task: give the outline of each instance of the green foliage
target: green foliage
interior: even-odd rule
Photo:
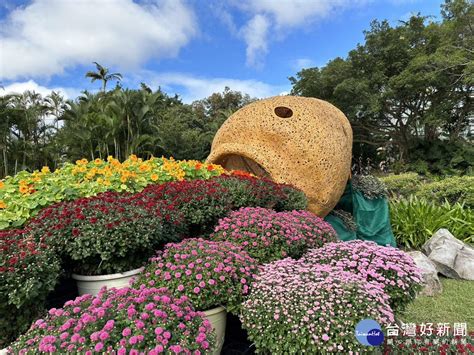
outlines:
[[[378,178],[385,184],[390,196],[395,197],[408,197],[418,191],[424,179],[423,177],[414,172],[407,172],[409,173],[396,174],[392,174]]]
[[[366,198],[371,199],[381,198],[387,196],[387,189],[384,183],[376,177],[372,175],[361,175],[359,174],[352,177],[352,185],[354,189],[362,193]]]
[[[468,243],[474,243],[474,214],[473,210],[459,203],[451,204],[447,202],[440,204],[436,202],[432,203],[412,196],[408,199],[394,200],[390,202],[391,220],[393,232],[399,245],[403,247],[418,249],[440,228],[446,228],[457,238]]]
[[[465,207],[474,209],[474,176],[461,176],[463,177],[453,176],[426,184],[421,185],[417,193],[418,197],[431,201],[435,201],[441,203],[446,200],[452,204],[459,202],[460,203],[464,203]]]
[[[101,80],[103,84],[102,92],[94,94],[84,91],[80,97],[73,101],[67,101],[55,92],[45,97],[37,93],[27,91],[22,94],[9,95],[0,97],[0,177],[17,174],[21,170],[33,171],[47,165],[53,170],[67,161],[74,161],[86,157],[91,160],[111,156],[123,162],[132,153],[148,159],[151,156],[173,156],[178,159],[192,159],[203,160],[209,154],[211,143],[216,131],[229,115],[253,100],[248,95],[225,88],[222,93],[214,93],[209,97],[189,105],[181,102],[177,95],[171,97],[160,90],[153,91],[143,83],[139,90],[125,89],[118,86],[109,92],[105,90],[106,81],[120,79],[119,73],[109,73],[107,68],[97,65],[97,72],[89,72],[87,76],[94,80]]]
[[[446,1],[442,8],[441,21],[437,22],[418,14],[393,26],[387,21],[373,21],[369,30],[365,31],[365,41],[349,52],[346,58],[336,58],[319,68],[305,68],[291,78],[293,94],[327,100],[342,110],[350,120],[354,131],[354,152],[376,162],[382,160],[391,165],[407,165],[422,172],[443,173],[464,172],[473,166],[471,140],[468,129],[474,102],[471,97],[474,74],[474,5],[468,0]]]
[[[412,194],[431,202],[441,204],[446,201],[452,204],[457,203],[465,204],[465,207],[474,208],[474,176],[469,176],[435,177],[430,178],[419,175],[413,172],[400,174],[391,174],[380,178],[386,186],[390,196],[395,199],[404,198],[409,198]]]

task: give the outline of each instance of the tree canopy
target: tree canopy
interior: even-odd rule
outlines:
[[[467,0],[454,0],[445,2],[441,9],[442,21],[436,22],[419,14],[393,27],[386,21],[373,21],[369,30],[365,32],[365,42],[349,52],[347,58],[336,58],[328,62],[324,67],[304,69],[291,78],[293,94],[324,99],[332,103],[342,110],[350,120],[354,130],[354,155],[361,155],[375,160],[390,159],[393,165],[414,167],[419,170],[439,172],[443,165],[447,170],[463,171],[472,165],[474,159],[472,145],[474,65],[474,6]]]

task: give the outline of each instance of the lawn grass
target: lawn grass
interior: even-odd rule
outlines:
[[[451,327],[456,323],[462,323],[466,322],[469,331],[474,331],[474,281],[456,280],[439,277],[443,287],[443,293],[433,297],[420,296],[408,306],[406,310],[400,317],[403,322],[416,323],[416,324],[427,323],[450,323]]]

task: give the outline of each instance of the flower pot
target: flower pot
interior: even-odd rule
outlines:
[[[72,274],[72,278],[76,281],[79,295],[90,294],[97,295],[100,289],[105,286],[108,288],[123,288],[128,286],[131,278],[136,275],[140,273],[144,267],[121,273],[102,275],[88,276],[84,275]]]
[[[215,331],[216,337],[216,344],[214,349],[213,354],[216,355],[220,354],[224,343],[226,324],[227,313],[224,307],[220,306],[206,311],[204,313],[206,317],[210,322],[212,327]]]

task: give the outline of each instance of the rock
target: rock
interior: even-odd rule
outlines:
[[[474,280],[474,249],[468,245],[457,239],[446,229],[440,229],[423,245],[422,250],[435,265],[437,270],[439,272],[447,277],[457,279]]]
[[[421,269],[423,278],[423,288],[419,294],[426,296],[433,296],[442,292],[443,289],[438,277],[438,272],[436,268],[434,263],[420,251],[407,252],[413,259],[416,263],[417,267]]]

